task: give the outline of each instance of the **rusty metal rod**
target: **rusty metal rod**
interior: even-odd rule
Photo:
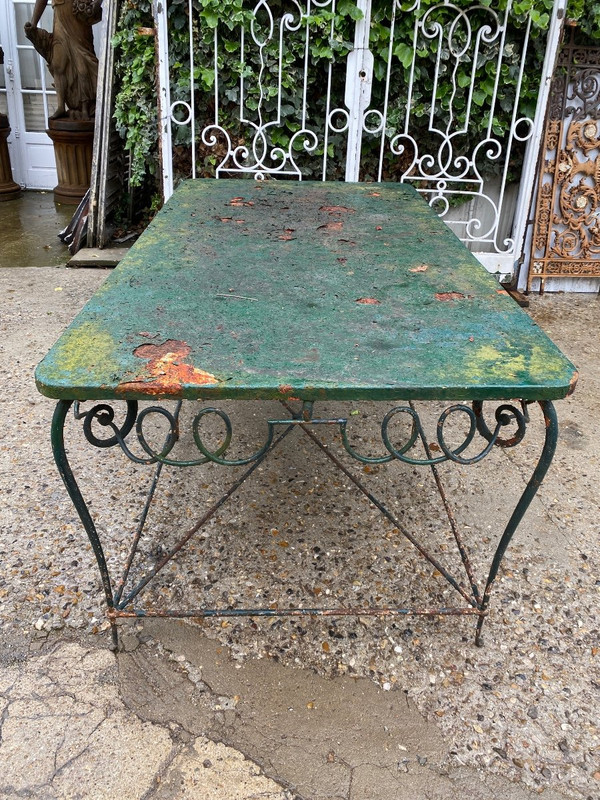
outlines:
[[[441,479],[436,465],[432,463],[430,467],[453,534],[470,584],[474,595],[478,602],[482,601],[474,575],[467,550],[462,540],[453,510],[447,498],[444,486]],[[419,432],[426,455],[430,461],[432,458],[431,451],[421,426]],[[413,401],[409,401],[409,405],[416,413]]]
[[[440,562],[425,549],[418,541],[387,508],[382,502],[370,492],[320,440],[306,424],[300,426],[304,433],[311,438],[328,457],[380,511],[384,516],[394,524],[411,544],[439,571],[449,584],[455,588],[468,603],[478,609],[478,601],[442,566]],[[294,413],[284,401],[283,404],[289,412]]]
[[[154,568],[134,587],[118,605],[121,610],[130,603],[149,582],[183,547],[196,532],[206,524],[210,519],[263,461],[270,452],[295,428],[289,424],[285,431],[276,438],[271,445],[229,488],[182,537],[156,564]]]
[[[125,564],[122,575],[116,587],[114,595],[114,600],[115,606],[119,604],[126,583],[134,560],[147,518],[158,484],[162,470],[164,466],[164,462],[158,462],[146,499],[132,542],[126,563]],[[177,426],[182,405],[182,401],[178,401],[173,417]],[[170,430],[164,445],[166,446],[171,431]],[[178,427],[173,433],[178,436]]]
[[[171,618],[201,618],[266,616],[270,617],[325,616],[373,616],[411,615],[420,616],[481,616],[489,613],[472,607],[460,608],[448,607],[432,608],[356,607],[346,608],[342,607],[326,609],[304,608],[277,609],[265,608],[243,609],[200,609],[185,611],[150,609],[113,609],[108,612],[109,619],[126,618],[148,618],[152,617]]]

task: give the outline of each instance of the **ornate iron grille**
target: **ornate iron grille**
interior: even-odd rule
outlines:
[[[542,293],[548,278],[581,278],[600,277],[600,48],[577,45],[572,27],[568,43],[563,46],[552,83],[545,130],[535,215],[527,289],[538,288]]]
[[[188,0],[189,52],[176,75],[169,62],[169,3],[155,0],[154,11],[158,35],[161,148],[163,156],[163,192],[166,199],[173,191],[173,144],[189,152],[181,158],[190,176],[281,178],[333,180],[396,180],[412,183],[490,271],[509,278],[522,252],[525,222],[530,204],[548,89],[565,2],[556,0],[548,36],[540,38],[546,42],[546,60],[539,81],[539,100],[534,109],[520,98],[528,57],[534,42],[532,16],[518,22],[511,2],[455,3],[445,0],[429,5],[420,0],[380,2],[358,0],[350,6],[335,0],[243,0],[233,17],[199,14],[192,0]],[[373,47],[373,26],[386,29],[387,45]],[[411,34],[399,33],[400,19],[412,19]],[[432,77],[425,94],[417,78],[425,72]],[[509,193],[509,183],[520,176],[519,192]],[[192,77],[188,86],[183,76],[187,69]]]

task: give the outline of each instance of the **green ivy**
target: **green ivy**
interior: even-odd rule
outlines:
[[[242,66],[239,36],[240,25],[252,21],[251,6],[243,0],[194,0],[193,34],[196,45],[193,79],[197,107],[204,109],[204,118],[197,123],[200,129],[214,119],[213,45],[215,28],[219,26],[219,117],[235,143],[242,141],[244,130],[239,121],[239,78],[246,78],[246,110],[254,114],[260,106],[267,119],[277,105],[278,37],[266,49],[262,98],[257,78],[260,69],[257,54],[248,51]],[[139,186],[158,171],[154,37],[137,32],[153,25],[149,0],[124,0],[113,45],[116,51],[117,92],[115,114],[118,129],[131,156],[131,186]],[[432,139],[428,129],[433,73],[439,56],[441,80],[436,93],[436,120],[445,125],[452,111],[454,128],[465,119],[467,90],[474,79],[469,59],[458,65],[457,84],[465,93],[452,98],[449,74],[455,63],[448,52],[437,53],[435,40],[419,52],[413,66],[412,38],[414,19],[408,0],[396,20],[393,79],[386,136],[399,132],[405,109],[405,87],[414,68],[414,85],[411,104],[411,131],[418,140]],[[493,134],[501,140],[507,135],[515,102],[519,63],[518,41],[530,15],[532,22],[532,37],[520,95],[524,115],[534,113],[545,46],[544,32],[549,23],[553,0],[517,0],[512,7],[510,28],[507,33],[495,115],[491,122]],[[310,58],[314,84],[308,110],[312,127],[324,129],[326,66],[330,60],[343,62],[352,45],[355,22],[362,16],[354,0],[337,0],[334,37],[330,36],[332,13],[314,5],[311,25]],[[272,130],[271,144],[286,149],[299,129],[304,41],[302,29],[286,37],[283,58],[282,113],[284,124]],[[172,102],[187,99],[190,78],[188,0],[168,0]],[[483,53],[476,67],[475,113],[471,115],[470,133],[462,138],[462,151],[466,153],[488,128],[498,43]],[[371,106],[381,108],[389,48],[391,0],[373,0],[370,42],[376,65]],[[569,0],[568,13],[590,37],[600,38],[600,3]],[[176,173],[184,177],[189,173],[189,126],[173,126]],[[472,21],[489,19],[488,6],[503,12],[508,0],[454,0],[456,5],[469,9]],[[379,137],[365,135],[362,158],[364,177],[375,177],[379,153]],[[332,133],[329,138],[328,155],[332,161],[331,178],[343,174],[344,135]],[[201,175],[211,175],[223,149],[209,147],[197,144],[197,162]],[[302,141],[293,141],[305,174],[309,175],[322,150],[303,162]],[[384,177],[395,178],[403,165],[390,153],[385,164]],[[343,98],[344,69],[334,70],[333,97]],[[293,7],[284,0],[269,0],[274,16]],[[256,32],[266,33],[267,18],[263,11],[254,22]],[[439,0],[422,0],[420,14],[439,4]],[[493,161],[485,164],[489,172],[497,168]]]

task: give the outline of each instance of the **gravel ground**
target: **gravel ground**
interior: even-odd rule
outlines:
[[[540,790],[552,786],[567,797],[597,799],[600,795],[599,549],[598,455],[600,368],[597,331],[600,321],[600,302],[588,296],[533,297],[531,313],[581,370],[580,384],[574,396],[557,404],[562,434],[553,467],[511,546],[495,591],[483,649],[473,646],[474,618],[238,619],[203,624],[206,633],[228,645],[239,660],[268,656],[327,675],[369,676],[386,690],[407,692],[427,718],[437,722],[455,762],[482,767]],[[380,604],[456,605],[456,594],[391,524],[382,517],[299,431],[295,431],[190,543],[180,559],[161,574],[164,578],[142,596],[142,604],[176,607],[210,605],[351,605]],[[32,377],[33,367],[106,273],[91,270],[1,270],[0,349],[8,384],[1,402],[4,423],[0,431],[1,487],[6,501],[0,508],[0,615],[5,656],[54,629],[75,635],[106,634],[100,589],[91,551],[52,463],[48,438],[53,403],[37,395]],[[494,452],[476,467],[440,467],[479,580],[483,578],[493,547],[540,450],[542,417],[534,408],[525,441],[516,449]],[[152,471],[133,464],[112,449],[92,452],[81,436],[81,423],[68,425],[69,455],[104,538],[111,567],[121,565]],[[381,494],[402,523],[463,579],[430,471],[401,465],[363,467],[344,459],[351,472]],[[132,577],[142,577],[174,540],[175,527],[188,528],[240,471],[211,465],[193,470],[165,470]],[[349,415],[352,439],[363,452],[378,453],[378,423],[385,412],[373,403],[355,407],[330,404],[319,407],[318,415]],[[247,453],[264,438],[265,427],[253,404],[226,404],[234,424],[235,453]],[[193,454],[190,411],[183,414],[181,454]],[[320,429],[320,438],[333,444],[334,429]],[[268,416],[281,417],[282,408],[266,405]],[[159,436],[159,427],[149,426],[149,436]]]

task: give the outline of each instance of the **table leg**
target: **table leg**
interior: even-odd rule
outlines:
[[[118,445],[130,459],[140,464],[154,464],[157,468],[124,571],[115,594],[102,545],[96,526],[73,474],[65,449],[64,428],[67,415],[74,401],[62,400],[57,404],[52,423],[52,448],[57,467],[90,541],[98,566],[106,600],[114,649],[118,646],[117,616],[170,616],[181,617],[315,614],[320,615],[361,614],[473,614],[478,616],[475,640],[477,645],[482,646],[482,627],[488,612],[492,588],[508,545],[539,487],[552,461],[558,436],[557,417],[551,401],[540,401],[545,423],[545,441],[537,465],[505,528],[493,557],[484,591],[480,593],[475,581],[466,549],[460,537],[454,517],[442,488],[436,465],[448,460],[465,465],[477,463],[495,447],[513,447],[523,439],[528,418],[525,408],[521,411],[514,405],[500,405],[496,410],[494,431],[488,428],[483,416],[482,404],[455,405],[443,411],[438,422],[438,449],[443,455],[433,457],[418,414],[413,404],[396,407],[386,414],[382,423],[382,440],[387,452],[384,456],[374,457],[362,456],[354,450],[347,436],[347,419],[316,419],[312,417],[312,403],[305,404],[299,414],[284,402],[290,418],[268,420],[269,431],[266,443],[248,458],[228,460],[226,454],[232,432],[230,419],[224,412],[211,408],[199,410],[194,421],[194,438],[202,457],[189,461],[178,461],[171,452],[179,437],[179,403],[174,414],[161,407],[146,408],[138,414],[137,402],[128,402],[126,417],[121,426],[115,424],[113,407],[101,403],[82,414],[75,403],[75,417],[82,420],[86,439],[94,446],[103,448]],[[230,497],[268,455],[274,447],[296,427],[300,428],[356,486],[401,532],[467,602],[467,608],[414,609],[386,608],[352,609],[205,609],[168,612],[136,610],[132,605],[141,591]],[[391,512],[380,499],[371,493],[313,432],[312,427],[325,424],[339,426],[345,450],[359,462],[383,464],[397,459],[412,465],[428,466],[432,469],[468,578],[468,587],[451,575],[444,567]],[[226,466],[247,466],[246,470],[223,495],[134,588],[123,594],[125,585],[160,474],[162,466],[195,466],[209,461]],[[217,414],[226,425],[225,441],[213,452],[204,445],[197,426],[205,414]],[[150,414],[158,413],[169,421],[169,432],[159,453],[151,450],[143,434],[143,421]],[[462,444],[452,449],[444,441],[444,424],[453,413],[468,417],[468,431]],[[397,414],[405,414],[411,421],[411,434],[402,446],[394,446],[388,432],[389,421]],[[134,428],[147,457],[135,456],[124,440]],[[466,453],[477,432],[484,440],[484,448],[473,457]],[[412,457],[409,452],[420,439],[426,458]],[[503,439],[499,434],[510,424],[517,424],[514,435]],[[107,435],[101,439],[92,430],[93,423],[106,427]],[[282,425],[286,429],[275,438],[274,429]]]
[[[98,565],[108,610],[111,627],[112,645],[115,650],[118,645],[118,634],[115,620],[111,613],[114,609],[112,588],[110,576],[101,541],[99,537],[93,520],[74,476],[66,454],[64,438],[64,428],[66,417],[74,401],[66,400],[60,400],[57,405],[53,417],[51,431],[51,440],[53,453],[56,464],[62,479],[88,536]]]
[[[541,401],[540,405],[544,414],[545,428],[545,438],[544,445],[537,464],[529,481],[511,516],[498,545],[492,561],[485,588],[481,607],[483,612],[487,612],[489,605],[492,588],[505,552],[517,528],[540,486],[552,461],[555,452],[558,436],[558,422],[556,412],[553,405],[550,401]],[[475,642],[479,646],[483,646],[482,629],[485,619],[484,613],[478,619]]]

